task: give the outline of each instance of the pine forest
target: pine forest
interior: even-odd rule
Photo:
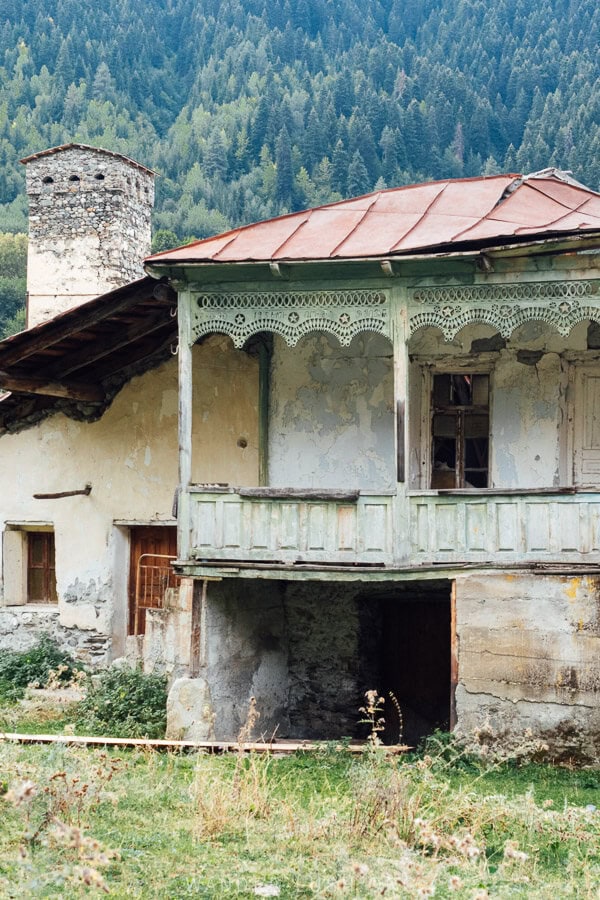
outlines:
[[[121,152],[158,171],[154,226],[156,250],[271,216],[382,188],[424,180],[561,167],[595,190],[600,187],[600,5],[594,0],[379,0],[127,0],[94,6],[78,0],[4,0],[0,39],[0,332],[14,330],[24,285],[22,267],[28,218],[21,157],[71,140]]]

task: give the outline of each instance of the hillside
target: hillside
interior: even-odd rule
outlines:
[[[597,41],[600,30],[600,6],[593,0],[420,0],[419,4],[402,0],[233,0],[125,0],[92,10],[81,0],[4,0],[4,19],[0,26],[0,287],[0,335],[23,326],[24,242],[9,235],[27,230],[24,172],[18,158],[72,140],[120,151],[155,169],[160,174],[154,224],[156,249],[172,246],[191,236],[202,237],[236,225],[382,187],[429,179],[506,171],[531,171],[553,165],[573,170],[576,177],[593,188],[600,188],[600,82]]]

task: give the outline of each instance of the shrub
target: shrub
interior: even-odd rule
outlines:
[[[86,697],[77,707],[75,714],[76,730],[90,734],[132,738],[142,737],[163,738],[166,726],[166,701],[167,697],[166,676],[146,675],[139,669],[113,668],[90,681]]]
[[[68,684],[76,677],[81,668],[67,651],[63,649],[52,639],[46,635],[41,637],[35,646],[26,651],[5,653],[0,658],[0,697],[6,700],[16,700],[22,697],[28,685],[33,684],[44,686],[48,681],[52,672],[60,683]]]

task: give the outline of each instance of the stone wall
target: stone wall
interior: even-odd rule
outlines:
[[[43,635],[53,638],[61,647],[86,666],[105,666],[110,659],[110,636],[88,631],[75,627],[66,627],[60,624],[58,606],[28,606],[0,608],[0,652],[26,651],[36,644]]]
[[[29,203],[28,294],[28,325],[32,326],[63,311],[143,276],[142,261],[150,252],[151,230],[151,213],[154,201],[154,174],[122,156],[91,148],[73,147],[28,158],[26,180]]]

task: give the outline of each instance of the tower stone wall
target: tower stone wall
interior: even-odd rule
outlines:
[[[72,144],[39,153],[22,160],[26,167],[26,187],[29,200],[29,237],[27,287],[28,291],[27,324],[31,327],[58,314],[143,276],[142,261],[150,253],[151,235],[151,214],[154,202],[154,172],[121,155],[83,145]]]

